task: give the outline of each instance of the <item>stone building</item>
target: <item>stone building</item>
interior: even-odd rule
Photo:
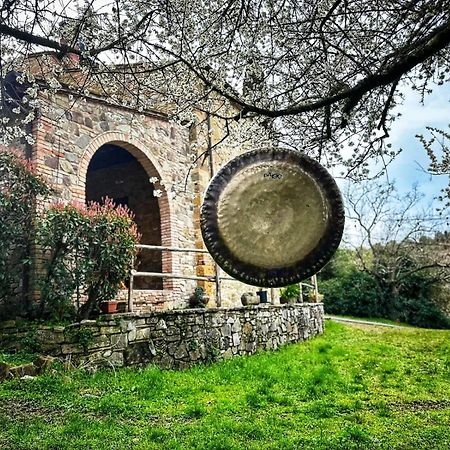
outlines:
[[[214,143],[221,139],[221,123],[197,114],[201,125],[185,127],[171,123],[163,108],[141,111],[128,107],[113,105],[109,98],[92,88],[86,94],[72,88],[72,81],[79,83],[83,73],[77,58],[71,54],[59,60],[56,54],[48,52],[31,56],[26,63],[27,69],[39,83],[46,84],[48,76],[57,67],[59,86],[51,91],[38,91],[39,111],[30,128],[34,143],[16,145],[34,164],[38,174],[42,175],[55,190],[56,194],[51,200],[87,202],[98,201],[107,196],[119,204],[127,205],[133,212],[143,243],[170,247],[203,248],[199,224],[201,199],[211,173],[243,149],[226,151],[214,157],[214,168],[209,167],[208,160],[204,164],[192,165],[196,157],[207,149],[209,132]],[[199,284],[213,298],[209,305],[214,305],[214,284],[210,282],[168,278],[136,278],[134,301],[136,310],[184,308],[195,287]],[[210,255],[163,251],[145,250],[140,253],[138,263],[140,271],[202,276],[213,276],[216,270]],[[242,292],[256,289],[237,282],[223,282],[222,306],[237,304]]]

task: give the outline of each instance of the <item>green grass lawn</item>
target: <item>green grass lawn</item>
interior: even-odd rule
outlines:
[[[308,342],[288,346],[279,351],[226,361],[209,367],[202,366],[182,372],[162,371],[155,368],[101,371],[92,375],[79,371],[51,374],[28,380],[15,380],[0,384],[0,449],[263,449],[427,449],[450,449],[450,331],[435,331],[410,328],[354,327],[327,321],[325,334]]]

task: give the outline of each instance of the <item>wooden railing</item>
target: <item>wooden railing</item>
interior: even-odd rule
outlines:
[[[184,279],[200,281],[205,281],[215,283],[216,287],[216,296],[221,299],[221,281],[240,281],[232,277],[220,275],[220,270],[216,264],[216,274],[213,276],[199,276],[179,274],[172,273],[135,271],[134,266],[134,262],[133,260],[130,272],[128,295],[128,311],[133,312],[133,292],[134,278],[138,277]],[[136,248],[144,250],[150,250],[176,252],[196,253],[209,254],[207,250],[195,248],[185,248],[139,244]],[[304,282],[300,283],[300,288],[302,293],[302,285],[313,289],[316,302],[318,302],[318,291],[316,274],[311,277],[311,284],[305,283]]]

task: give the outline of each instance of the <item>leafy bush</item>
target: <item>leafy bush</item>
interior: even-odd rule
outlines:
[[[324,297],[324,305],[325,309],[328,313],[337,314],[352,315],[364,317],[386,317],[386,312],[385,297],[384,293],[370,274],[355,269],[340,278],[331,279],[320,284],[320,290]]]
[[[425,272],[416,272],[402,278],[401,282],[395,284],[395,290],[388,278],[388,272],[384,270],[382,262],[378,261],[376,274],[363,271],[356,264],[352,264],[348,257],[351,251],[347,250],[336,255],[327,267],[326,274],[320,273],[320,290],[324,297],[324,305],[326,313],[348,315],[362,317],[379,317],[408,323],[412,325],[429,328],[450,328],[450,322],[437,304],[432,301],[432,287],[435,280],[432,275]],[[405,257],[408,264],[413,264],[412,260]]]
[[[135,255],[139,237],[130,212],[126,207],[117,206],[108,198],[103,205],[92,203],[88,206],[73,204],[64,205],[58,204],[53,206],[46,211],[40,223],[38,236],[46,257],[45,271],[41,281],[41,299],[40,316],[52,315],[60,320],[71,314],[73,298],[81,294],[88,298],[78,311],[79,319],[87,318],[97,313],[100,302],[113,299],[128,275],[132,259]]]
[[[41,178],[36,175],[32,165],[17,154],[10,151],[0,150],[0,262],[0,317],[5,318],[12,317],[26,313],[29,306],[27,282],[30,263],[30,240],[32,235],[35,200],[37,196],[45,197],[50,193],[50,189]]]
[[[72,204],[66,205],[58,204],[49,208],[43,215],[38,225],[38,241],[42,248],[46,258],[44,271],[40,280],[41,300],[38,316],[61,320],[74,317],[75,311],[73,305],[73,296],[78,295],[77,304],[79,301],[81,284],[86,274],[87,267],[82,260],[86,256],[87,246],[86,231],[89,225],[89,219],[81,207]]]
[[[324,296],[324,305],[326,313],[348,315],[360,317],[379,317],[408,323],[412,325],[429,328],[450,328],[449,320],[435,303],[423,293],[427,291],[426,286],[417,287],[415,292],[411,290],[400,291],[396,296],[382,286],[371,274],[356,269],[344,277],[323,281],[320,285],[320,289]],[[422,283],[427,283],[425,278]]]
[[[450,328],[450,322],[449,320],[438,306],[434,302],[429,299],[424,297],[414,298],[409,298],[401,297],[398,302],[398,307],[396,319],[409,324],[421,327],[443,329]]]

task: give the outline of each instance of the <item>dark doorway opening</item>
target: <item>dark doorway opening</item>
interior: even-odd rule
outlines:
[[[149,180],[149,175],[135,157],[129,152],[121,147],[111,144],[105,144],[98,149],[92,158],[88,167],[86,182],[86,201],[102,202],[105,197],[112,199],[117,205],[127,206],[134,214],[139,233],[142,235],[141,242],[145,244],[156,245],[161,245],[161,226],[160,211],[157,198],[153,194],[154,186]],[[162,255],[160,251],[153,251],[145,250],[139,254],[136,266],[139,271],[152,272],[162,272]],[[162,289],[162,278],[147,278],[137,277],[134,282],[135,289]]]

